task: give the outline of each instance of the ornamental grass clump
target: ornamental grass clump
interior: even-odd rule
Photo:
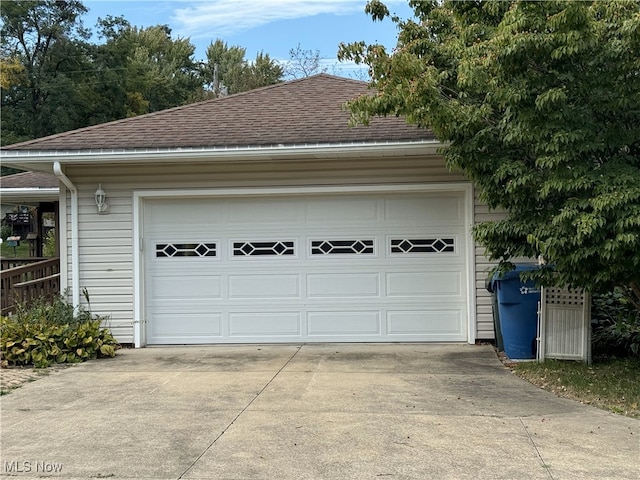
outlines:
[[[108,329],[101,326],[106,318],[91,314],[90,310],[80,307],[76,310],[61,297],[56,297],[52,303],[47,305],[42,299],[28,305],[20,305],[15,313],[8,317],[0,317],[0,363],[2,367],[32,365],[40,369],[56,363],[76,363],[101,357],[114,357],[119,345]]]

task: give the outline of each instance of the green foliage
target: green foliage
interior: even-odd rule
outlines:
[[[157,111],[187,103],[194,91],[202,87],[197,79],[193,58],[195,48],[188,39],[172,38],[170,28],[164,24],[145,28],[132,27],[123,17],[109,17],[100,20],[101,34],[107,40],[104,44],[92,47],[95,81],[99,91],[108,92],[109,97],[105,103],[96,106],[98,110],[93,113],[95,123]]]
[[[2,145],[9,143],[75,128],[82,125],[82,108],[88,108],[85,96],[86,84],[78,80],[83,69],[89,69],[88,60],[84,54],[84,41],[89,36],[78,17],[87,11],[80,1],[69,1],[40,0],[36,1],[15,0],[2,2],[0,13],[1,30],[0,57],[5,63],[8,59],[19,62],[21,66],[12,79],[2,86]]]
[[[225,94],[233,94],[281,82],[284,73],[282,67],[267,54],[259,52],[253,62],[249,62],[245,58],[246,49],[239,46],[230,46],[224,41],[218,39],[209,45],[206,52],[207,62],[200,65],[200,76],[207,89],[215,98]]]
[[[12,234],[12,229],[10,226],[6,225],[2,225],[0,228],[0,238],[2,238],[3,242],[6,241],[7,237],[11,236]]]
[[[92,314],[86,309],[80,306],[77,310],[61,296],[56,296],[50,303],[42,298],[37,299],[29,303],[20,303],[16,305],[16,310],[12,317],[21,323],[38,323],[43,322],[47,324],[58,325],[72,324],[92,320]]]
[[[113,357],[119,346],[109,330],[100,326],[104,318],[95,317],[88,311],[82,308],[76,311],[59,296],[50,306],[40,299],[28,307],[22,305],[14,316],[0,318],[0,362],[1,366],[14,365],[33,365],[40,368],[56,363],[76,363],[101,357]]]
[[[446,146],[442,151],[450,168],[461,171],[480,188],[481,198],[491,207],[508,211],[505,220],[482,223],[475,228],[475,239],[486,247],[491,258],[507,264],[515,257],[544,258],[551,267],[535,273],[541,283],[584,287],[594,292],[611,290],[614,285],[628,286],[636,306],[640,309],[640,74],[640,3],[627,1],[487,1],[480,2],[434,1],[411,1],[416,19],[391,18],[399,25],[398,45],[390,54],[383,46],[358,43],[340,46],[339,58],[368,64],[377,95],[362,96],[349,104],[355,123],[365,123],[375,115],[404,115],[410,122],[432,130]],[[388,9],[378,0],[368,2],[367,11],[376,21],[389,15]]]
[[[56,244],[55,229],[50,229],[47,233],[44,241],[43,250],[43,256],[48,257],[54,257],[56,252]]]
[[[278,62],[271,59],[269,55],[262,52],[257,53],[254,61],[245,63],[242,74],[236,87],[237,92],[247,91],[265,86],[272,85],[282,82],[282,78],[284,74],[284,69]]]
[[[13,174],[22,172],[23,170],[18,169],[11,167],[9,167],[2,165],[0,167],[0,176],[13,175]]]
[[[613,356],[624,357],[631,356],[640,357],[640,312],[632,302],[630,294],[622,288],[617,288],[612,292],[593,296],[592,308],[593,354],[597,356]]]

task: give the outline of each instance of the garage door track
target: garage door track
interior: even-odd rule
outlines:
[[[167,347],[120,351],[116,358],[91,362],[58,371],[1,397],[1,478],[39,478],[43,477],[133,479],[494,479],[640,479],[640,422],[553,396],[514,376],[499,362],[491,346],[415,344],[347,344],[299,345],[278,345]]]

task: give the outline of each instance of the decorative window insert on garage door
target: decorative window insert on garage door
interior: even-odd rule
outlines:
[[[470,300],[467,207],[468,190],[456,192],[378,192],[289,195],[143,198],[140,204],[142,219],[144,295],[142,309],[145,328],[140,334],[145,344],[255,343],[264,342],[323,342],[468,341]]]

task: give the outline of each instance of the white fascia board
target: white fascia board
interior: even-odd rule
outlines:
[[[308,158],[326,158],[382,156],[435,155],[443,144],[436,140],[424,140],[422,141],[373,143],[334,144],[224,148],[181,148],[134,150],[59,151],[32,151],[26,150],[14,151],[8,150],[0,151],[0,158],[5,165],[23,168],[28,165],[40,170],[46,165],[56,161],[66,165],[72,164],[137,163],[169,163],[185,161],[217,162],[238,161],[266,161]]]
[[[59,197],[59,187],[41,188],[25,188],[0,188],[0,199],[2,203],[27,202],[35,202],[58,201]]]

